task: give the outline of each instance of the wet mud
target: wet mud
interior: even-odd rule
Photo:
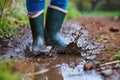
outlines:
[[[72,55],[59,55],[59,57],[52,59],[54,58],[48,59],[43,59],[45,60],[41,59],[36,61],[37,60],[31,60],[26,62],[24,61],[11,62],[8,64],[14,67],[14,68],[22,73],[22,77],[32,80],[97,80],[95,79],[99,80],[103,80],[103,77],[99,74],[101,73],[99,73],[94,70],[85,71],[83,70],[84,66],[84,64],[87,62],[81,57],[76,55],[70,56]]]
[[[103,24],[103,22],[97,21],[94,19],[90,20],[90,18],[89,17],[85,18],[87,17],[74,21],[70,21],[65,23],[62,28],[61,32],[62,36],[63,34],[64,40],[68,45],[68,46],[67,50],[64,53],[60,54],[58,54],[58,53],[54,47],[52,49],[50,53],[45,54],[33,55],[31,51],[32,36],[31,35],[30,29],[25,28],[21,28],[21,34],[25,36],[21,38],[13,38],[2,40],[4,39],[0,39],[0,56],[1,54],[0,60],[11,59],[12,61],[8,63],[8,64],[14,68],[12,69],[21,73],[21,78],[25,78],[28,80],[119,80],[120,78],[119,73],[120,75],[120,71],[115,69],[115,70],[110,66],[100,67],[99,64],[98,60],[102,61],[99,56],[101,55],[100,52],[106,48],[106,45],[105,44],[109,41],[105,39],[105,40],[98,43],[96,40],[98,38],[103,34],[101,33],[105,33],[105,31],[103,32],[98,32],[100,31],[95,28],[96,25],[97,27],[102,24]],[[107,69],[111,69],[107,71],[109,72],[108,73],[112,73],[107,76],[104,75],[108,74],[104,72],[103,73],[101,72]],[[110,31],[116,32],[116,27],[115,29],[111,28]],[[119,29],[117,26],[117,31],[119,34]],[[118,21],[117,24],[119,26]],[[108,20],[108,21],[112,22],[109,20]],[[111,24],[110,22],[109,25]],[[87,65],[86,67],[84,66]],[[92,29],[91,27],[92,25]]]

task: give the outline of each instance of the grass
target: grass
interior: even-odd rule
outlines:
[[[13,73],[12,69],[9,67],[8,67],[7,63],[0,63],[0,80],[20,80],[19,77],[18,73]]]
[[[66,16],[66,20],[75,19],[82,16],[83,15],[79,12],[81,11],[78,11],[74,4],[75,3],[69,2],[67,9],[68,12]]]
[[[120,60],[120,51],[119,51],[113,56],[116,58]],[[116,67],[120,68],[120,63],[117,63],[115,67]]]
[[[81,12],[83,15],[88,16],[105,16],[109,17],[120,16],[120,11],[95,11],[91,12]]]
[[[99,37],[96,41],[98,43],[99,43],[107,39],[106,36],[103,35]]]
[[[120,51],[118,51],[115,55],[116,58],[120,59]]]
[[[0,17],[0,38],[1,38],[16,37],[20,35],[21,34],[17,34],[16,35],[15,30],[21,27],[22,26],[26,26],[28,22],[26,14],[25,5],[25,0],[21,1],[17,0],[14,0],[12,4],[12,2],[11,3],[8,1],[12,1],[11,0],[2,0],[0,4],[4,4],[5,5],[0,5],[0,14],[1,12]],[[9,3],[9,5],[7,4]]]

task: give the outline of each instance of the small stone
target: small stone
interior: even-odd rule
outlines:
[[[99,55],[100,53],[101,52],[96,52],[96,55]]]
[[[107,69],[102,71],[101,70],[101,74],[106,77],[109,77],[115,72],[111,69]]]
[[[105,67],[100,67],[100,70],[105,70],[107,68]]]
[[[85,63],[84,66],[84,70],[91,70],[93,68],[93,64],[91,63]]]
[[[47,49],[50,51],[52,48],[52,46],[47,46]]]
[[[86,59],[93,60],[96,58],[96,55],[94,55],[86,57]]]
[[[114,27],[110,27],[109,31],[114,32],[119,32],[119,29]]]

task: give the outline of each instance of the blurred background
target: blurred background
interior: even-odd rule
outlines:
[[[120,16],[120,0],[69,0],[68,11],[68,13],[66,17],[66,20],[71,19],[79,18],[84,15],[86,16],[87,14],[87,16],[94,15],[101,15],[113,17],[116,16]],[[28,26],[28,22],[26,14],[27,13],[25,5],[25,0],[0,0],[0,38],[5,37],[13,36],[14,30],[20,26],[26,26],[24,27]],[[12,30],[10,30],[12,32],[8,33],[6,32],[6,28],[7,28],[7,30],[11,29],[12,26]],[[46,0],[46,4],[48,4],[50,0]],[[5,31],[7,35],[5,35],[3,31]],[[8,26],[10,27],[6,27],[6,26]],[[11,33],[13,34],[10,34]]]
[[[112,16],[120,16],[120,0],[74,0],[74,3],[77,9],[82,13],[88,13],[90,15],[91,14],[96,15],[101,14],[99,15]]]
[[[79,10],[82,11],[119,11],[120,9],[120,0],[75,0],[76,5]]]

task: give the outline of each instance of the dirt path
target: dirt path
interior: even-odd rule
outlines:
[[[11,59],[11,57],[14,61],[10,63],[8,63],[18,71],[22,73],[22,77],[25,74],[29,76],[33,80],[37,80],[41,79],[48,80],[79,80],[80,78],[84,80],[96,80],[97,77],[97,80],[120,80],[120,75],[119,77],[120,72],[119,68],[115,68],[115,64],[114,64],[110,66],[105,66],[98,69],[99,65],[102,64],[112,61],[119,60],[113,56],[119,51],[120,51],[120,20],[118,19],[109,18],[105,17],[82,17],[82,18],[74,20],[74,21],[67,22],[63,25],[62,32],[63,37],[64,35],[65,40],[67,43],[71,43],[68,48],[64,55],[60,55],[55,52],[53,48],[53,50],[50,54],[46,56],[42,55],[37,56],[31,55],[31,51],[28,51],[32,48],[27,46],[31,46],[32,39],[30,29],[22,28],[17,32],[21,31],[21,34],[25,36],[22,38],[18,38],[0,39],[0,61],[7,59]],[[90,62],[91,65],[92,63],[93,70],[84,71],[84,65]],[[103,76],[101,75],[102,71],[106,70],[107,69],[111,69],[107,71],[104,72],[110,76]],[[33,76],[28,75],[29,72]],[[28,67],[28,69],[25,68]],[[59,78],[59,79],[56,78],[60,77]],[[112,73],[110,74],[107,73]]]
[[[111,59],[112,57],[114,61],[114,57],[113,57],[119,50],[120,52],[120,20],[118,19],[113,18],[101,17],[84,17],[79,20],[78,21],[80,25],[84,26],[84,28],[88,31],[89,31],[90,36],[92,36],[91,39],[93,36],[93,39],[100,39],[101,36],[104,36],[105,39],[102,41],[105,42],[104,46],[104,50],[100,51],[98,56],[98,60],[99,60],[103,63],[111,61],[110,57]]]

